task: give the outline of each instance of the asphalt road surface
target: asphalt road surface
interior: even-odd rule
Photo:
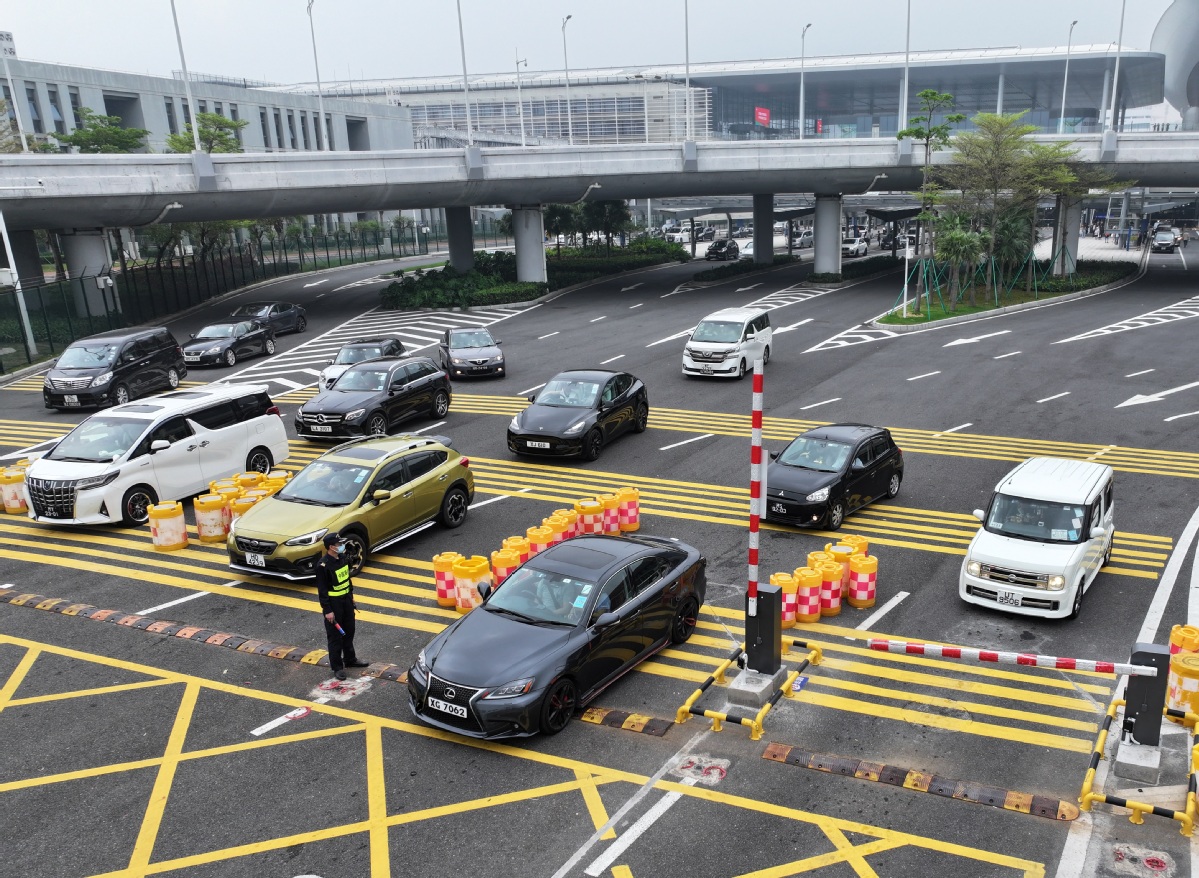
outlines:
[[[187,380],[267,381],[288,421],[341,341],[386,329],[427,353],[444,327],[485,323],[503,342],[511,373],[501,380],[459,381],[445,422],[410,421],[409,429],[448,434],[471,460],[479,492],[465,526],[452,532],[433,526],[374,557],[357,581],[359,655],[376,664],[341,687],[313,662],[325,643],[312,587],[232,573],[219,545],[155,553],[146,529],[46,527],[11,514],[0,520],[0,583],[51,600],[0,602],[0,805],[10,826],[6,875],[233,875],[727,876],[1092,875],[1197,874],[1177,823],[1155,816],[1134,827],[1117,808],[1072,815],[1099,725],[1119,683],[1113,676],[883,654],[867,649],[869,637],[889,637],[1121,662],[1138,639],[1164,642],[1172,625],[1194,620],[1198,389],[1193,350],[1199,297],[1183,253],[1151,256],[1144,276],[1116,290],[998,317],[898,334],[862,326],[897,301],[898,274],[828,289],[802,285],[808,266],[785,266],[703,288],[688,282],[698,266],[671,265],[607,280],[543,303],[487,311],[396,314],[374,310],[387,266],[361,266],[290,280],[223,300],[169,324],[180,338],[246,300],[293,299],[310,309],[307,333],[280,337],[275,357],[191,372]],[[410,716],[404,684],[390,680],[455,613],[435,604],[430,557],[445,550],[484,555],[563,505],[628,485],[641,490],[642,532],[676,537],[705,551],[710,591],[694,638],[662,652],[604,692],[595,705],[628,729],[580,718],[558,736],[487,744],[432,730]],[[787,632],[823,649],[823,660],[803,670],[802,687],[766,715],[763,738],[698,717],[677,724],[675,712],[744,638],[751,382],[689,379],[679,371],[685,333],[711,310],[750,303],[771,308],[775,339],[765,382],[765,444],[772,450],[817,423],[855,421],[888,426],[906,456],[900,496],[849,516],[840,532],[865,536],[879,559],[879,604]],[[1105,461],[1117,470],[1115,551],[1072,622],[1046,622],[963,605],[956,578],[980,508],[1007,469],[1031,454]],[[560,369],[600,366],[630,371],[649,387],[650,430],[618,439],[597,462],[516,460],[505,449],[505,426],[533,391]],[[0,388],[0,454],[8,461],[60,436],[84,416],[44,410],[37,375]],[[767,525],[761,536],[761,576],[794,569],[836,535]],[[1104,791],[1183,808],[1186,762],[1170,755],[1156,790],[1100,770]],[[800,753],[844,757],[850,776],[795,765]],[[161,624],[82,619],[77,604],[144,616]],[[880,765],[937,776],[910,775],[907,787],[876,781]],[[301,467],[324,448],[296,439],[287,466]],[[720,710],[724,688],[717,682],[700,703]],[[1169,728],[1170,753],[1184,753],[1185,736]],[[783,658],[794,669],[808,651],[795,646]],[[237,638],[188,639],[196,629]],[[966,802],[983,795],[1009,807]]]

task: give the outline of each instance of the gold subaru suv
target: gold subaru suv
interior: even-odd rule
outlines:
[[[281,491],[257,503],[233,523],[227,542],[231,570],[296,579],[312,578],[326,532],[342,533],[346,540],[345,554],[353,574],[357,574],[369,556],[398,541],[433,519],[450,529],[463,524],[476,490],[468,459],[455,450],[449,437],[409,435],[355,439],[329,450],[300,470]]]

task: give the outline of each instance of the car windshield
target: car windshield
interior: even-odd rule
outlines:
[[[508,577],[488,598],[484,606],[493,612],[505,612],[526,618],[530,621],[577,625],[583,618],[589,599],[595,588],[595,583],[539,569],[525,564]]]
[[[1173,233],[1168,231],[1164,231],[1156,233],[1155,240],[1161,242],[1172,242],[1175,237]]]
[[[735,343],[740,341],[742,332],[742,324],[733,322],[713,321],[701,321],[692,333],[691,339],[698,342]]]
[[[147,420],[97,414],[79,425],[64,437],[52,451],[45,455],[45,459],[65,461],[108,462],[123,456],[135,445],[147,427]]]
[[[118,345],[112,344],[94,343],[88,344],[72,345],[65,350],[56,364],[56,368],[91,368],[109,365],[114,362],[118,351]]]
[[[360,494],[372,471],[369,467],[332,461],[316,460],[302,469],[275,496],[282,500],[312,505],[331,506],[345,506],[353,502]]]
[[[233,316],[257,317],[262,316],[266,316],[269,312],[270,308],[270,304],[247,304],[239,307],[232,312]]]
[[[795,439],[777,458],[777,462],[790,466],[824,472],[838,472],[843,468],[852,451],[852,446],[843,443],[818,438],[801,436]]]
[[[1014,538],[1043,542],[1077,543],[1083,539],[1086,510],[1082,505],[1036,500],[997,493],[992,502],[985,526],[987,531]]]
[[[593,408],[600,391],[600,383],[593,381],[568,379],[559,377],[549,381],[536,398],[536,404],[567,407]]]
[[[228,338],[234,336],[235,324],[226,323],[224,324],[215,324],[207,326],[196,333],[196,339],[211,339]]]
[[[345,347],[340,350],[334,361],[334,365],[348,365],[357,363],[369,359],[381,356],[382,352],[381,347],[375,346],[373,347]]]
[[[449,346],[456,349],[463,348],[480,348],[494,346],[494,341],[489,333],[483,330],[472,330],[474,331],[457,332],[451,333]]]
[[[858,239],[853,237],[847,237],[843,239],[843,244],[852,245],[857,243]]]
[[[387,380],[387,371],[380,370],[352,369],[347,371],[335,382],[334,389],[339,390],[361,392],[365,391],[380,392],[385,389]]]

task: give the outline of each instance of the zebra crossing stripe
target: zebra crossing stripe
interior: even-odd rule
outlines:
[[[1167,323],[1199,316],[1199,295],[1162,308],[1055,342],[1057,344],[1099,337],[1131,330],[1161,325]]]
[[[807,349],[804,353],[832,350],[896,337],[898,333],[883,329],[871,329],[862,324],[846,330]]]

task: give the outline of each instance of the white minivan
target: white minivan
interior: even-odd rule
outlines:
[[[163,499],[182,501],[207,489],[210,481],[248,470],[265,472],[288,457],[289,449],[285,426],[264,385],[213,384],[175,391],[117,406],[88,417],[28,468],[26,477],[30,517],[39,522],[69,525],[119,523],[138,525],[147,521],[149,507]]]
[[[1113,471],[1110,466],[1084,461],[1041,457],[1028,459],[1016,467],[997,485],[987,510],[973,511],[983,524],[971,541],[960,571],[959,594],[964,601],[1013,613],[1057,619],[1077,617],[1085,593],[1102,567],[1110,561],[1113,536]]]
[[[691,332],[683,353],[682,372],[686,375],[719,376],[740,378],[748,371],[752,371],[755,360],[760,357],[768,364],[771,354],[772,331],[767,310],[752,308],[729,308],[712,313],[699,322]]]

